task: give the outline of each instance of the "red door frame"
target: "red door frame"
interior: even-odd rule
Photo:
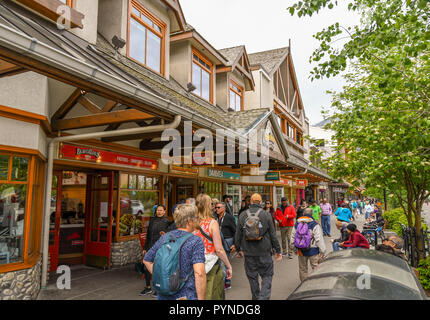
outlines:
[[[59,247],[60,230],[61,210],[62,187],[62,183],[63,171],[53,171],[53,178],[57,176],[57,196],[56,203],[55,226],[54,230],[49,229],[49,235],[54,234],[54,244],[49,246],[50,262],[50,268],[49,272],[56,271],[58,267]]]
[[[86,262],[86,255],[100,256],[108,258],[108,268],[110,267],[112,230],[112,217],[114,173],[113,171],[107,171],[94,174],[88,174],[87,179],[86,202],[85,232],[84,253],[84,265]],[[108,190],[108,211],[107,228],[100,227],[100,221],[97,225],[97,228],[92,228],[93,208],[93,201],[94,197],[92,193],[97,192],[105,191]],[[94,180],[100,178],[104,178],[104,177],[108,178],[108,182],[107,187],[94,188]],[[100,242],[100,231],[106,231],[106,242]],[[93,230],[97,230],[97,241],[91,241],[91,233]],[[100,215],[100,211],[97,216],[98,218]]]

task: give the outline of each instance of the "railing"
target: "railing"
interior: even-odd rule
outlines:
[[[417,248],[418,240],[419,242],[419,237],[414,227],[409,227],[405,225],[401,224],[402,228],[402,237],[404,241],[404,248],[406,256],[408,260],[413,267],[418,267],[419,261],[419,253]],[[421,239],[424,257],[425,258],[430,255],[430,231],[426,231],[421,228],[422,237]]]

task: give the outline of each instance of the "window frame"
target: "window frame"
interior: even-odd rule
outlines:
[[[235,108],[235,112],[243,111],[244,109],[244,88],[232,79],[230,79],[229,84],[229,109],[231,106],[231,91],[233,91],[236,95],[240,96],[240,110],[236,110]],[[232,89],[232,84],[235,88],[236,86],[241,92],[242,93],[237,92],[233,87]]]
[[[166,54],[165,50],[166,34],[167,25],[164,22],[149,11],[138,2],[134,0],[129,0],[128,16],[127,27],[127,36],[126,53],[128,58],[149,70],[155,73],[164,77],[165,75]],[[145,63],[134,58],[130,54],[131,25],[131,20],[133,19],[140,24],[145,28],[160,37],[161,46],[160,51],[160,70],[159,72],[153,69],[146,64],[147,58],[147,48],[148,44],[147,39],[148,39],[147,32],[145,32]],[[156,25],[161,29],[161,32],[149,25],[142,19],[133,13],[133,7],[140,11],[141,15],[144,15]]]
[[[17,271],[30,268],[34,266],[40,257],[40,253],[43,213],[43,203],[45,188],[45,179],[46,161],[38,155],[30,154],[23,151],[23,153],[0,150],[0,156],[9,156],[8,180],[0,180],[1,184],[27,185],[25,205],[24,226],[23,228],[22,261],[5,264],[0,265],[0,273],[11,272]],[[27,181],[16,181],[12,180],[12,161],[13,157],[26,158],[29,160],[28,164]],[[34,199],[40,202],[38,206],[32,204]],[[33,213],[33,206],[36,206],[37,211]],[[35,223],[34,227],[31,225],[32,219]],[[30,230],[34,231],[30,237]],[[39,176],[34,176],[37,171]],[[37,165],[38,170],[35,169]],[[36,191],[35,186],[38,187]],[[29,252],[31,248],[31,253]]]
[[[201,95],[199,95],[193,91],[192,92],[194,95],[212,104],[213,102],[213,98],[214,94],[213,92],[214,70],[214,63],[213,63],[199,52],[196,48],[192,47],[191,58],[191,83],[194,84],[193,81],[193,67],[195,62],[201,69],[206,71],[210,74],[209,95],[209,100],[208,100],[202,96],[203,89],[202,91],[203,86],[202,75],[201,78],[201,86],[200,91]],[[210,66],[210,70],[207,69],[207,67],[202,65],[199,61],[195,61],[194,59],[194,55],[195,55],[204,62]]]
[[[66,5],[72,8],[75,6],[73,6],[74,4],[74,0],[66,0],[65,6]],[[61,0],[60,1],[61,3]]]

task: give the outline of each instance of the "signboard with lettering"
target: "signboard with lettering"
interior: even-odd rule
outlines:
[[[208,168],[206,172],[206,176],[209,177],[222,179],[239,181],[240,179],[240,174],[232,173],[219,170],[215,169],[212,169]]]
[[[308,183],[308,181],[306,180],[296,180],[296,184],[295,185],[297,186],[306,187]]]
[[[268,181],[278,181],[280,180],[280,176],[281,176],[279,171],[275,171],[271,172],[267,172],[265,176],[265,180]]]
[[[92,162],[97,163],[107,163],[119,165],[125,165],[142,168],[146,168],[156,170],[158,167],[158,161],[156,160],[141,157],[122,154],[112,152],[93,148],[91,147],[78,146],[66,144],[61,144],[59,152],[59,158],[61,159],[65,158],[68,159]]]

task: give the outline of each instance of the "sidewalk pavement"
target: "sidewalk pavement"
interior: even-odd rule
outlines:
[[[121,268],[117,268],[105,271],[84,266],[72,266],[71,271],[72,278],[71,285],[71,290],[61,290],[57,289],[56,282],[59,275],[52,273],[47,288],[39,294],[38,300],[156,300],[150,296],[139,296],[140,291],[144,289],[145,283],[143,279],[134,270],[134,265],[130,265]],[[274,274],[272,284],[271,300],[285,300],[295,289],[300,284],[298,266],[298,259],[295,255],[293,259],[284,258],[279,262],[274,262]],[[233,258],[232,263],[233,269],[232,288],[226,291],[226,300],[251,300],[251,294],[248,280],[244,271],[243,258]],[[324,237],[327,249],[327,254],[332,251],[331,239],[339,238],[340,234],[335,225],[335,216],[331,217],[331,232],[332,238]],[[354,222],[361,231],[364,221],[364,217],[361,216]],[[280,242],[280,232],[278,232],[278,238]]]

